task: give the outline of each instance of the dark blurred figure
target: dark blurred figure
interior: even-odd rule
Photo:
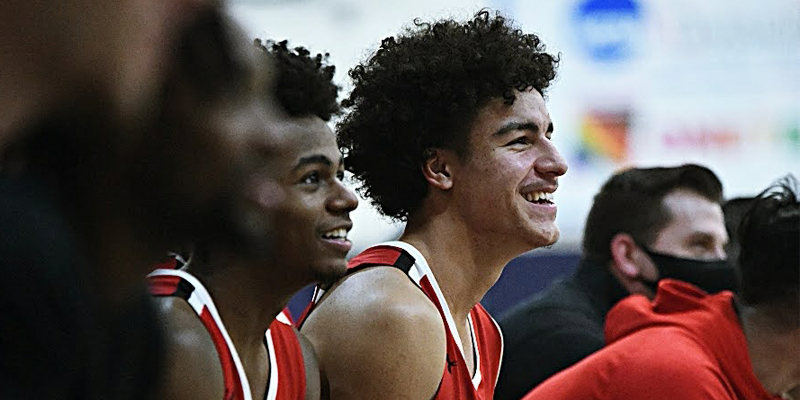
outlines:
[[[710,294],[689,283],[669,279],[661,282],[654,300],[637,294],[621,301],[609,312],[605,329],[608,346],[552,377],[525,396],[525,400],[558,400],[562,399],[629,400],[637,399],[666,400],[678,399],[695,400],[777,400],[785,397],[800,384],[800,245],[800,204],[796,180],[790,176],[781,180],[760,194],[746,213],[737,232],[741,248],[739,262],[742,274],[740,296],[727,291]]]
[[[241,185],[241,167],[254,161],[256,148],[248,143],[269,128],[273,110],[263,94],[272,80],[263,68],[257,68],[259,55],[215,4],[203,4],[180,16],[182,21],[163,27],[166,32],[181,27],[160,54],[133,54],[134,60],[120,61],[119,69],[137,69],[140,62],[163,72],[163,80],[136,73],[144,79],[124,83],[128,76],[113,68],[111,74],[138,103],[129,114],[128,100],[115,101],[115,90],[95,90],[77,85],[67,106],[25,115],[39,119],[13,125],[27,128],[11,138],[5,153],[3,177],[0,181],[0,267],[5,277],[0,300],[6,321],[0,339],[0,398],[150,399],[155,391],[161,359],[161,336],[153,308],[143,288],[145,272],[168,250],[200,237],[235,236],[250,240],[250,224],[232,224],[237,207],[228,197],[229,187]],[[151,10],[144,1],[135,3],[134,26],[154,30],[156,26],[141,23],[165,17],[158,7],[172,8],[188,2],[153,3],[154,15],[137,13]],[[87,33],[84,40],[97,40],[119,51],[130,43],[117,35],[111,43]],[[116,63],[111,54],[93,61]],[[85,77],[89,82],[102,84],[102,76]],[[81,18],[59,22],[69,28]],[[111,4],[96,6],[111,13]],[[72,89],[72,80],[57,83]],[[169,37],[158,32],[155,41]],[[106,22],[98,15],[97,27]]]
[[[710,292],[734,288],[736,284],[735,270],[725,261],[724,245],[728,240],[720,205],[723,191],[720,181],[713,172],[702,166],[689,164],[676,167],[636,168],[617,173],[606,182],[595,197],[585,225],[582,259],[574,275],[563,281],[556,282],[541,294],[513,308],[501,321],[506,347],[496,395],[497,399],[517,399],[553,374],[575,363],[604,346],[603,327],[607,311],[628,294],[654,295],[659,279],[673,278],[692,283]]]
[[[37,0],[7,0],[0,3],[0,125],[0,151],[7,141],[58,110],[69,113],[102,105],[104,112],[132,121],[141,118],[151,110],[165,71],[165,59],[172,50],[176,37],[196,16],[202,9],[214,6],[209,0],[67,0],[59,1]]]

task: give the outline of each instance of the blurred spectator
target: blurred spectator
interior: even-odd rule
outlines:
[[[594,399],[599,400],[660,399],[728,399],[733,400],[780,399],[800,384],[800,242],[800,206],[796,180],[789,176],[760,194],[744,217],[739,232],[741,249],[739,263],[742,272],[741,297],[726,291],[716,294],[708,294],[694,285],[674,280],[663,280],[654,299],[639,295],[630,296],[616,305],[609,313],[606,325],[606,335],[609,345],[570,368],[554,376],[525,396],[524,400]]]

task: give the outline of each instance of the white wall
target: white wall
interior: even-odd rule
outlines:
[[[729,197],[754,194],[779,176],[791,172],[800,177],[800,6],[797,0],[497,0],[493,1],[421,0],[350,0],[260,1],[232,2],[231,11],[253,37],[284,39],[315,51],[328,51],[337,69],[337,81],[348,91],[346,71],[376,48],[382,38],[397,33],[416,17],[467,16],[485,5],[506,10],[524,30],[540,34],[550,50],[561,53],[562,63],[557,81],[549,92],[548,105],[556,127],[554,140],[571,165],[556,195],[562,238],[558,247],[573,247],[580,241],[581,229],[593,195],[613,171],[633,165],[677,164],[690,161],[707,165],[720,175]],[[362,201],[353,234],[357,250],[374,241],[397,235],[398,229],[381,220]]]

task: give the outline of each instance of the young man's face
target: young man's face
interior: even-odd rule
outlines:
[[[514,246],[520,253],[534,248],[552,244],[559,238],[559,231],[555,221],[557,208],[553,199],[553,194],[558,186],[557,179],[567,171],[567,165],[551,141],[552,124],[543,99],[537,90],[516,91],[516,99],[512,105],[505,105],[501,99],[495,99],[480,110],[470,131],[466,154],[456,165],[454,172],[454,192],[465,220],[469,221],[475,236]]]
[[[351,242],[345,237],[353,225],[348,214],[356,208],[358,201],[353,191],[342,184],[344,168],[334,133],[323,120],[314,115],[292,119],[282,125],[279,141],[266,157],[266,162],[261,171],[263,179],[273,179],[283,196],[274,205],[264,204],[263,211],[272,218],[273,241],[275,262],[285,267],[288,273],[301,275],[308,283],[316,281],[328,281],[342,275],[346,270],[346,255],[351,247]]]

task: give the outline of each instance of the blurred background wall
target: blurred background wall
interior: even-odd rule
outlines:
[[[800,176],[800,1],[794,0],[443,0],[238,0],[230,2],[230,10],[253,38],[290,39],[290,44],[306,46],[315,52],[329,52],[345,97],[350,87],[346,72],[376,48],[382,38],[398,33],[416,17],[426,20],[442,16],[468,17],[483,6],[501,10],[525,31],[540,34],[550,51],[562,54],[558,78],[548,93],[548,105],[555,127],[554,141],[570,165],[556,193],[561,240],[551,248],[535,250],[513,261],[483,303],[497,317],[513,304],[543,288],[551,279],[570,272],[577,261],[583,224],[594,194],[613,171],[630,166],[672,165],[688,162],[702,163],[718,173],[724,185],[726,197],[754,195],[777,177],[790,172]],[[356,252],[373,243],[397,237],[402,227],[378,216],[364,200],[354,215],[355,227],[351,235]]]

